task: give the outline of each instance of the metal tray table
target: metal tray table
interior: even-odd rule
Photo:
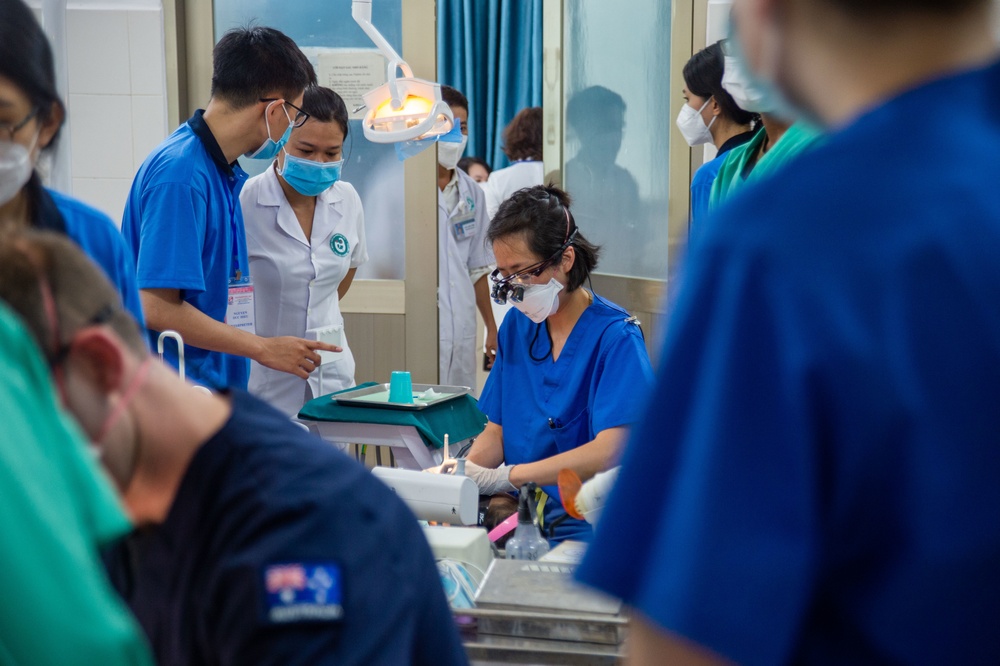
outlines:
[[[331,397],[339,404],[348,406],[411,411],[420,411],[437,404],[458,398],[471,392],[470,387],[441,385],[413,384],[412,388],[415,395],[431,390],[442,395],[429,400],[418,399],[409,403],[402,403],[388,402],[389,383],[373,385],[362,389],[335,394]],[[382,399],[384,393],[386,400]]]

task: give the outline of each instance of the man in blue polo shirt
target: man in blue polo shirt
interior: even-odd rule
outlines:
[[[105,555],[113,582],[145,631],[157,663],[163,666],[222,664],[402,664],[448,666],[467,663],[429,546],[417,521],[399,497],[360,464],[289,421],[287,416],[238,388],[211,394],[194,390],[172,370],[150,357],[135,321],[123,313],[117,293],[99,270],[70,242],[52,233],[0,240],[0,299],[9,299],[41,346],[52,348],[51,329],[61,332],[51,371],[65,404],[84,430],[138,531]]]
[[[151,343],[155,347],[159,332],[170,329],[180,332],[184,338],[187,374],[195,381],[211,387],[247,387],[250,360],[304,378],[321,362],[317,350],[338,351],[337,347],[293,337],[266,338],[255,335],[252,286],[239,193],[248,176],[235,162],[240,155],[258,159],[273,159],[287,140],[292,128],[305,122],[309,117],[298,109],[305,87],[316,82],[312,66],[291,39],[272,28],[252,27],[228,31],[215,47],[212,96],[205,111],[200,110],[153,151],[137,173],[125,209],[122,232],[136,259],[138,282]],[[166,357],[177,366],[176,348],[169,344]]]
[[[736,35],[750,70],[830,132],[823,142],[769,177],[747,186],[710,217],[692,249],[668,331],[653,403],[626,449],[621,474],[580,572],[580,578],[624,599],[635,610],[629,657],[636,663],[808,664],[1000,664],[1000,341],[1000,72],[988,0],[734,0]]]

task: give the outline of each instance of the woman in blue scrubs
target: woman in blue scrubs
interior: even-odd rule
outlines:
[[[35,167],[42,151],[54,149],[59,132],[65,119],[65,108],[57,92],[51,48],[32,11],[21,1],[3,1],[1,14],[4,18],[0,23],[0,220],[4,227],[45,229],[65,234],[80,246],[105,272],[120,293],[124,307],[142,324],[143,319],[132,259],[117,228],[105,214],[77,200],[43,187]]]
[[[615,465],[630,426],[636,421],[652,385],[652,370],[638,322],[621,308],[582,287],[597,264],[599,248],[587,241],[575,225],[568,194],[554,187],[537,186],[520,190],[501,205],[487,232],[498,264],[492,276],[494,300],[510,303],[517,312],[509,312],[499,332],[498,354],[478,404],[490,421],[469,452],[467,472],[487,495],[511,492],[530,481],[540,485],[546,496],[541,516],[543,531],[554,541],[590,538],[590,525],[565,515],[556,485],[558,472],[569,467],[585,480]]]
[[[712,187],[726,156],[732,149],[745,144],[754,136],[753,125],[756,115],[739,107],[730,94],[723,88],[724,58],[721,44],[717,42],[693,55],[684,68],[683,73],[685,84],[684,94],[685,104],[677,117],[677,125],[689,146],[693,147],[710,143],[717,149],[716,157],[702,165],[696,172],[691,184],[691,224],[698,223],[707,215]]]

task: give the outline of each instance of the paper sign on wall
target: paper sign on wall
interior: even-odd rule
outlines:
[[[386,82],[386,60],[377,49],[325,49],[318,54],[318,63],[317,72],[319,83],[334,90],[344,98],[351,119],[364,119],[365,109],[354,111],[364,104],[362,95]]]

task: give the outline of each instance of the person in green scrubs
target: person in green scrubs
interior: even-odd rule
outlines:
[[[0,510],[3,534],[0,543],[0,664],[65,665],[144,665],[153,663],[137,624],[108,583],[97,548],[127,533],[131,527],[108,481],[84,443],[82,435],[57,404],[49,372],[28,332],[4,302],[0,302],[0,401]]]
[[[712,188],[710,207],[715,208],[745,183],[754,182],[772,174],[817,142],[822,134],[818,130],[801,121],[789,125],[769,114],[761,113],[762,125],[750,141],[731,150],[721,168]]]

